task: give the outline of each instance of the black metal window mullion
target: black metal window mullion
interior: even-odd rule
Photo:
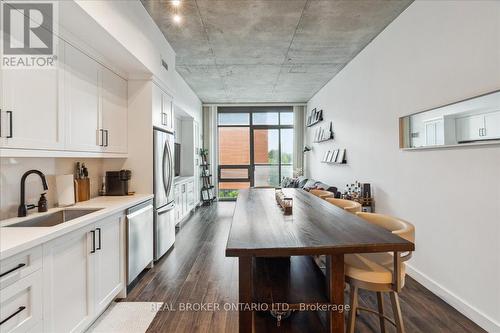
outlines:
[[[249,112],[250,120],[249,118],[250,140],[250,187],[254,187],[255,183],[255,165],[254,146],[254,142],[253,121],[253,112]]]
[[[281,139],[282,129],[293,129],[295,125],[281,125],[281,112],[287,112],[287,110],[280,109],[275,111],[262,111],[260,110],[256,111],[249,108],[238,110],[233,109],[225,111],[219,111],[218,113],[249,113],[249,121],[248,125],[236,125],[238,124],[230,125],[220,125],[217,121],[217,128],[225,127],[242,128],[249,128],[250,152],[250,161],[249,165],[218,165],[218,182],[249,182],[252,188],[255,184],[255,169],[256,165],[261,166],[276,166],[276,164],[267,163],[257,164],[255,163],[254,144],[254,130],[265,129],[269,130],[278,129],[278,181],[281,182],[282,176],[282,150]],[[253,125],[253,115],[256,113],[267,113],[270,112],[278,112],[278,124],[274,125]],[[221,170],[226,168],[228,169],[233,168],[239,168],[243,169],[248,168],[248,178],[228,179],[230,178],[221,179]],[[291,165],[289,162],[285,165]]]

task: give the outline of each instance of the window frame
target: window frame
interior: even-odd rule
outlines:
[[[219,128],[224,127],[249,127],[250,142],[250,161],[249,165],[222,165],[218,163],[217,168],[218,177],[217,182],[219,183],[230,182],[249,182],[251,187],[255,187],[255,166],[278,166],[278,175],[280,182],[282,177],[282,166],[293,166],[293,162],[282,164],[281,160],[282,158],[281,129],[294,129],[294,124],[281,125],[281,114],[289,112],[293,114],[293,107],[289,106],[271,106],[269,107],[218,107],[217,112],[217,135],[219,136]],[[258,130],[261,129],[279,129],[278,140],[278,164],[268,164],[255,163],[254,154],[254,130]],[[249,113],[249,121],[248,125],[229,125],[219,124],[219,113]],[[270,125],[253,125],[253,113],[267,113],[269,112],[278,112],[278,124]],[[221,179],[221,169],[248,169],[248,178],[227,178]],[[219,145],[217,148],[217,156],[219,156]],[[235,200],[233,199],[221,199],[224,200]]]

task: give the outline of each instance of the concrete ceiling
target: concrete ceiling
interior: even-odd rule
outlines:
[[[176,52],[176,69],[197,94],[204,103],[306,102],[406,8],[414,0],[182,0],[179,11],[183,21],[178,25],[172,21],[173,7],[170,0],[142,0],[143,4]]]

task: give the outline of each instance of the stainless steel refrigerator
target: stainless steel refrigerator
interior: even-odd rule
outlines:
[[[174,134],[154,128],[154,196],[154,259],[158,260],[173,246],[175,239],[174,193],[173,189],[174,171]]]

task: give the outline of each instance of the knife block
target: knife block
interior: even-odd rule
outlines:
[[[74,180],[75,184],[75,201],[77,202],[86,201],[90,199],[90,181],[89,177],[84,179],[76,179]]]

